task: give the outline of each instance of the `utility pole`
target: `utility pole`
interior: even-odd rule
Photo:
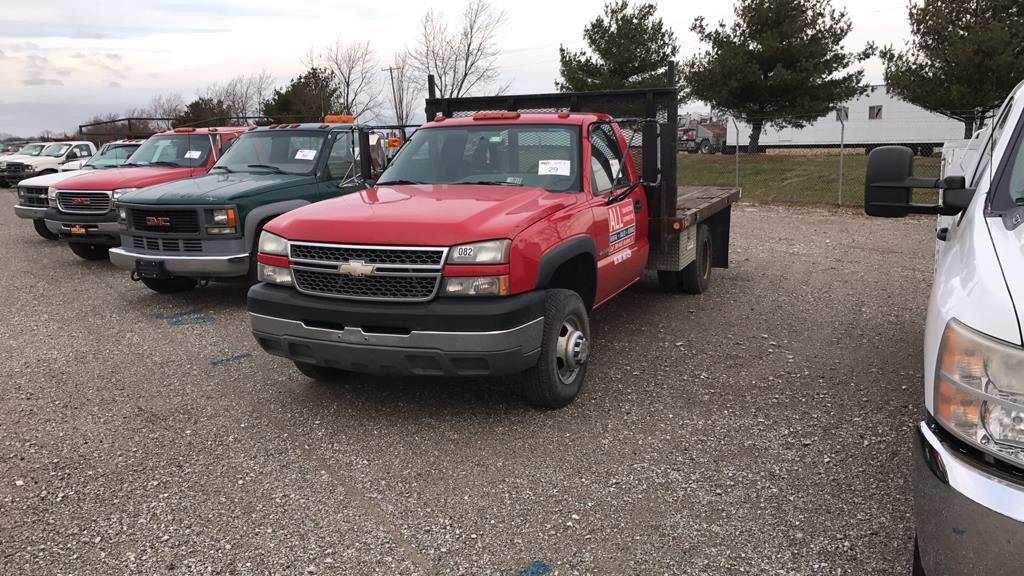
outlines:
[[[390,77],[392,96],[392,102],[394,107],[396,124],[404,123],[405,120],[399,117],[400,116],[399,109],[400,105],[398,101],[395,87],[394,72],[397,68],[393,66],[389,66],[381,71],[387,71]]]

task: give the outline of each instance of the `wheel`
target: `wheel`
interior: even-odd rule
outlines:
[[[295,361],[295,367],[304,375],[313,380],[324,382],[330,382],[340,380],[346,375],[346,371],[341,369],[325,367],[307,363]]]
[[[83,259],[93,261],[108,259],[108,252],[110,247],[106,245],[76,242],[70,242],[69,246],[72,252],[77,256]]]
[[[921,559],[920,554],[918,541],[915,535],[914,546],[914,552],[913,561],[912,576],[926,576]]]
[[[590,349],[589,317],[582,300],[576,292],[563,289],[550,289],[546,293],[544,330],[541,345],[541,353],[536,365],[524,373],[523,388],[527,400],[536,407],[553,409],[564,407],[573,401],[582,387],[585,377]]]
[[[708,154],[712,153],[711,143],[706,139],[705,139],[700,142],[699,149],[700,153],[704,154]]]
[[[197,285],[197,281],[193,278],[178,277],[161,279],[151,278],[141,278],[142,283],[150,289],[158,293],[165,294],[170,294],[184,292],[192,289]]]
[[[44,220],[40,219],[33,219],[33,226],[38,235],[48,240],[57,240],[58,236],[50,231],[46,225]]]
[[[706,224],[700,224],[697,231],[696,259],[680,271],[672,271],[658,270],[658,276],[659,284],[663,290],[670,292],[681,292],[693,294],[699,294],[706,291],[710,283],[711,266],[713,251],[713,246],[710,231]]]

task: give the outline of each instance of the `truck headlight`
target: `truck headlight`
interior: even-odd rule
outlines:
[[[138,190],[138,186],[129,188],[116,189],[112,191],[112,200],[116,201],[122,196],[127,193]]]
[[[50,186],[47,191],[47,195],[48,201],[50,206],[57,206],[57,193],[58,191],[56,187]]]
[[[500,276],[468,277],[449,277],[444,279],[441,292],[441,296],[505,296],[509,294],[509,275]]]
[[[447,261],[452,264],[503,264],[508,262],[511,241],[507,239],[502,239],[465,244],[453,247],[449,253]]]
[[[940,344],[935,376],[934,407],[935,416],[947,429],[972,445],[992,454],[1024,466],[1024,351],[1020,348],[981,334],[952,319],[947,325]]]
[[[258,263],[257,274],[257,281],[280,285],[292,286],[293,284],[290,268],[278,266],[262,263]]]
[[[258,244],[258,252],[260,253],[281,256],[287,256],[289,247],[288,242],[285,238],[263,230],[261,233]]]

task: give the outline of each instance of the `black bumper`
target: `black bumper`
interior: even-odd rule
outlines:
[[[298,362],[365,373],[464,376],[498,375],[519,372],[534,365],[539,357],[544,324],[544,291],[536,291],[506,298],[470,299],[439,299],[424,303],[390,303],[349,301],[303,295],[292,288],[259,284],[249,290],[248,306],[254,338],[266,352]]]
[[[535,291],[503,298],[441,298],[421,303],[391,303],[354,301],[304,295],[291,288],[258,283],[248,291],[248,312],[260,315],[303,322],[313,326],[338,329],[347,327],[391,329],[396,332],[406,331],[455,332],[490,332],[512,329],[544,316],[544,291]]]

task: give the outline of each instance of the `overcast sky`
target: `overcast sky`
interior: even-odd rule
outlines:
[[[144,106],[157,92],[178,92],[190,101],[199,88],[237,75],[266,69],[280,86],[302,70],[300,59],[308,47],[324,45],[340,37],[357,41],[372,40],[379,59],[386,60],[413,40],[421,14],[431,5],[453,21],[460,15],[465,0],[392,0],[383,2],[310,0],[291,2],[256,0],[53,0],[45,2],[5,2],[0,46],[0,132],[32,136],[44,129],[71,130],[92,115]],[[553,91],[558,73],[558,44],[574,49],[583,48],[582,29],[602,8],[604,0],[575,0],[571,2],[522,0],[501,3],[509,20],[502,34],[503,52],[498,62],[503,79],[511,82],[511,92]],[[867,41],[902,45],[908,32],[905,0],[832,0],[836,6],[846,6],[854,25],[846,47],[859,50]],[[688,27],[699,14],[714,22],[732,19],[731,2],[657,1],[661,17],[676,31],[683,59],[700,47]],[[880,64],[873,60],[866,65],[868,82],[877,83],[883,79]]]

